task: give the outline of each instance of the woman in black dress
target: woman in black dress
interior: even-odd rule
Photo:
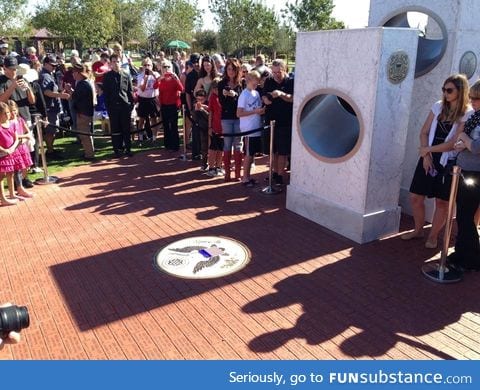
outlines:
[[[463,130],[464,123],[472,112],[468,104],[468,81],[464,75],[456,74],[446,79],[442,88],[443,96],[442,101],[435,102],[421,130],[420,137],[419,160],[412,181],[410,189],[410,197],[415,225],[415,229],[400,236],[404,241],[423,237],[423,228],[425,220],[425,197],[435,198],[435,210],[429,235],[424,247],[432,249],[438,246],[438,236],[445,223],[448,209],[448,202],[450,190],[450,175],[446,164],[452,165],[456,155],[454,144],[458,136]]]

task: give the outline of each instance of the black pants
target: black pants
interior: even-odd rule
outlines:
[[[164,130],[164,144],[165,148],[170,150],[177,151],[179,150],[179,144],[178,121],[178,109],[176,105],[161,105],[161,111]]]
[[[480,204],[480,172],[472,172],[464,171],[463,176],[474,180],[474,185],[466,185],[462,179],[460,179],[456,204],[457,206],[457,213],[456,218],[458,229],[457,237],[455,247],[455,256],[458,263],[468,268],[475,268],[480,269],[480,248],[478,232],[474,222],[474,216],[476,211]]]
[[[128,106],[117,107],[115,107],[108,111],[112,136],[112,143],[114,152],[119,152],[124,150],[129,153],[131,146],[131,108]],[[118,134],[120,135],[113,135]]]

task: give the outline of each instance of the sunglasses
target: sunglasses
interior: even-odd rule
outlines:
[[[477,101],[480,100],[480,97],[469,96],[469,99],[473,101]]]
[[[163,66],[164,69],[168,69],[171,67],[167,65],[168,66]]]
[[[443,93],[452,94],[455,90],[455,88],[448,88],[442,87],[442,91]]]

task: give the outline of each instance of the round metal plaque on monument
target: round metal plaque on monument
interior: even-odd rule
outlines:
[[[407,53],[403,51],[397,51],[391,55],[388,61],[387,66],[387,72],[389,81],[394,84],[398,84],[402,82],[407,76],[409,69],[409,58]]]
[[[236,272],[244,268],[249,262],[251,257],[251,253],[247,246],[240,242],[226,237],[208,236],[198,236],[184,239],[171,243],[159,251],[154,258],[154,264],[160,270],[176,277],[190,279],[209,279],[222,277]]]
[[[474,52],[470,51],[466,51],[462,56],[460,60],[459,69],[459,73],[461,73],[465,74],[468,79],[472,78],[477,68],[477,58]]]

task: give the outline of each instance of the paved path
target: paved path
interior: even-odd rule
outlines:
[[[29,306],[32,325],[22,333],[23,343],[0,351],[0,359],[480,359],[480,326],[479,273],[467,274],[462,284],[440,285],[427,281],[420,272],[423,261],[435,255],[435,251],[424,249],[421,242],[403,243],[397,235],[365,245],[358,245],[285,209],[285,195],[266,197],[257,190],[203,176],[192,163],[179,161],[162,150],[128,159],[105,161],[63,172],[60,184],[35,188],[36,197],[13,207],[0,207],[1,244],[0,249],[0,300]],[[194,235],[222,235],[240,240],[250,248],[253,256],[250,264],[240,272],[220,279],[199,281],[177,279],[157,271],[153,265],[154,254],[168,243]],[[266,166],[259,164],[256,177],[263,180]],[[410,219],[404,219],[403,226],[411,225]]]

